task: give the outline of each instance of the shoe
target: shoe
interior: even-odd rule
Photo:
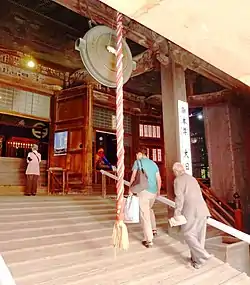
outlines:
[[[24,193],[24,196],[30,196],[32,195],[28,193]]]
[[[191,263],[192,267],[196,269],[200,269],[202,265],[203,264],[199,264],[193,261]]]
[[[33,193],[30,195],[35,196],[36,196],[36,193]]]
[[[147,248],[152,248],[153,244],[153,242],[143,241],[142,240],[142,245],[143,245]]]
[[[156,237],[157,235],[157,230],[153,230],[153,237]]]

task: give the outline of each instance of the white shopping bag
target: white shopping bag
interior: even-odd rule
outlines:
[[[131,195],[133,196],[128,196],[125,203],[124,212],[124,222],[127,223],[139,223],[139,198],[135,196]]]

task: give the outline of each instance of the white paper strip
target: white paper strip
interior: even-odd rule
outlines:
[[[180,158],[181,162],[185,168],[186,172],[191,175],[192,175],[192,166],[191,147],[190,138],[189,117],[189,112],[188,103],[180,100],[178,100],[178,110],[179,130],[179,138]]]

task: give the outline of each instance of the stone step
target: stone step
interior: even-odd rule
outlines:
[[[22,250],[34,250],[40,247],[44,248],[61,244],[74,243],[76,244],[80,242],[91,242],[94,238],[105,239],[109,240],[108,244],[111,240],[111,238],[113,227],[111,227],[106,229],[102,229],[100,238],[98,234],[99,229],[94,230],[92,231],[80,230],[77,232],[66,232],[61,234],[57,234],[31,237],[29,238],[22,238],[18,237],[14,239],[10,240],[2,241],[0,243],[0,248],[2,253],[11,252],[16,252]],[[141,232],[141,228],[138,224],[138,226],[133,228],[129,227],[128,231],[130,236]]]
[[[125,271],[120,263],[120,270],[113,270],[112,267],[109,271],[105,271],[105,279],[98,283],[98,280],[100,280],[100,276],[96,275],[92,278],[81,276],[77,281],[65,284],[70,285],[76,285],[99,284],[103,285],[128,284],[136,284],[142,280],[144,285],[151,284],[178,284],[177,280],[182,280],[185,276],[189,276],[194,274],[194,270],[190,267],[183,263],[180,257],[180,252],[176,250],[174,255],[174,253],[169,251],[169,256],[166,256],[160,259],[155,258],[151,260],[151,255],[147,257],[146,261],[143,263],[137,263],[137,259],[135,257],[134,263],[128,268],[126,268],[126,271],[131,273],[129,275],[122,273]],[[206,265],[210,269],[214,267],[218,267],[218,264]],[[161,276],[161,281],[157,283],[156,281],[159,276]]]
[[[49,276],[56,273],[60,275],[66,268],[71,268],[75,266],[79,267],[83,265],[87,266],[88,262],[92,266],[96,266],[101,270],[102,266],[99,268],[99,263],[106,262],[110,259],[114,264],[114,249],[110,245],[110,243],[105,244],[102,246],[97,243],[93,242],[92,244],[88,244],[88,246],[82,248],[78,248],[78,251],[63,253],[65,252],[61,252],[57,255],[50,254],[49,258],[43,258],[43,257],[35,259],[10,263],[6,257],[5,259],[8,263],[11,270],[16,278],[25,278],[30,275],[44,275],[45,271]],[[142,253],[143,254],[147,254],[146,248],[140,246],[140,240],[131,241],[130,248],[129,252],[123,252],[116,254],[118,255],[117,259],[123,257],[131,262],[133,255]],[[172,239],[163,238],[157,242],[164,250],[164,247],[169,248],[169,244],[179,244],[179,248],[187,249],[182,245],[175,240],[174,243]],[[163,252],[158,247],[152,248],[152,253],[156,251],[157,252]]]
[[[113,215],[114,217],[115,209],[116,208],[98,209],[99,208],[93,209],[89,209],[87,210],[83,207],[83,209],[79,210],[78,208],[75,212],[74,210],[64,211],[64,210],[56,212],[46,212],[42,211],[39,213],[19,214],[2,215],[0,216],[0,220],[1,224],[6,225],[13,225],[17,223],[38,222],[36,221],[43,222],[50,221],[52,218],[54,221],[55,217],[57,222],[63,219],[76,219],[80,217],[87,218],[92,216],[109,215]],[[164,215],[167,219],[167,214],[164,210],[156,208],[157,209],[154,209],[156,217],[158,214],[159,218]]]
[[[118,252],[115,260],[114,254],[114,250],[112,248],[106,249],[108,250],[109,258],[105,257],[97,259],[95,255],[88,256],[87,254],[83,260],[80,258],[75,257],[78,262],[73,265],[69,266],[62,265],[56,269],[46,271],[46,274],[42,273],[42,275],[38,273],[21,278],[17,278],[18,284],[22,284],[21,282],[25,277],[26,284],[32,284],[36,279],[36,284],[50,284],[51,280],[53,280],[54,284],[61,284],[62,280],[64,283],[62,284],[71,284],[71,283],[79,280],[79,278],[84,279],[88,280],[89,284],[95,284],[94,281],[96,277],[105,274],[106,278],[108,273],[107,271],[110,270],[117,273],[120,270],[129,270],[132,266],[133,270],[141,268],[145,271],[145,267],[149,266],[158,262],[160,262],[164,259],[171,259],[174,261],[173,255],[167,256],[163,251],[156,248],[151,250],[150,258],[148,258],[148,254],[147,249],[142,247],[138,248],[138,241],[136,247],[132,243],[133,252],[120,253]],[[162,244],[162,249],[166,249],[170,246]],[[178,248],[181,251],[187,249],[183,246]],[[133,257],[136,253],[136,262],[138,263],[134,263]]]
[[[206,273],[199,274],[195,276],[191,276],[190,278],[186,278],[181,283],[180,281],[178,285],[190,285],[188,284],[198,285],[202,284],[203,285],[207,285],[211,284],[211,279],[214,285],[220,284],[229,280],[241,274],[240,272],[235,269],[231,268],[228,264],[224,264],[221,266],[217,267],[210,271],[204,272]]]
[[[30,228],[24,228],[16,230],[2,231],[0,231],[0,241],[5,241],[9,240],[14,239],[18,236],[20,238],[26,238],[37,237],[45,235],[49,235],[62,234],[68,231],[68,232],[72,231],[76,232],[81,230],[84,229],[87,231],[94,231],[97,229],[101,228],[102,230],[109,229],[113,229],[114,222],[114,218],[111,219],[113,220],[108,221],[104,220],[104,221],[97,220],[95,221],[81,222],[72,224],[68,224],[58,225],[57,226],[53,228],[49,226],[47,227],[40,228],[38,223],[36,227]],[[167,220],[157,222],[159,227],[163,227],[167,225]]]
[[[197,271],[188,264],[189,252],[187,246],[166,234],[167,226],[167,209],[159,203],[155,205],[158,233],[158,237],[154,239],[154,248],[146,249],[141,244],[142,233],[140,224],[127,224],[129,234],[130,246],[128,252],[117,251],[116,255],[111,243],[115,216],[115,200],[98,197],[56,197],[50,196],[48,197],[36,197],[32,200],[27,200],[27,197],[17,197],[13,199],[13,205],[11,198],[0,200],[0,250],[18,285],[118,285],[122,284],[137,285],[177,284],[188,285],[207,285],[212,279],[212,284],[238,284],[242,285],[249,281],[248,277],[215,258],[211,259],[205,266]]]
[[[234,277],[229,280],[228,280],[224,282],[219,284],[230,285],[240,285],[238,284],[245,285],[250,284],[249,281],[250,283],[249,277],[244,273],[242,273]]]
[[[191,277],[192,276],[194,277],[200,274],[203,274],[207,272],[210,272],[215,269],[223,266],[223,262],[213,259],[215,260],[210,260],[206,265],[198,270],[195,269],[184,260],[187,258],[183,257],[185,258],[179,259],[179,261],[182,265],[181,269],[176,266],[176,267],[171,270],[168,270],[168,267],[164,266],[166,264],[163,264],[162,268],[156,271],[156,270],[151,274],[152,273],[146,275],[142,278],[139,278],[129,283],[131,285],[152,285],[156,284],[167,285],[171,285],[178,284],[184,280]],[[193,285],[193,282],[188,284]]]
[[[115,211],[113,213],[107,214],[101,214],[91,215],[91,214],[83,216],[66,217],[62,217],[55,219],[52,217],[49,219],[45,219],[39,220],[39,224],[40,226],[39,228],[51,227],[55,227],[68,224],[79,223],[89,222],[94,221],[92,222],[100,221],[98,222],[109,221],[113,221],[114,217]],[[0,234],[7,231],[13,231],[13,227],[15,231],[21,230],[22,232],[24,229],[31,229],[36,227],[37,225],[37,221],[33,220],[28,220],[24,221],[12,222],[2,223],[1,227]],[[156,214],[156,217],[161,220],[167,219],[165,213],[159,213],[161,214]]]
[[[179,253],[175,253],[168,256],[162,252],[155,252],[154,254],[150,254],[150,256],[144,251],[143,258],[138,255],[132,260],[124,259],[126,260],[119,260],[104,264],[98,269],[100,270],[88,271],[89,272],[84,271],[74,276],[67,274],[64,279],[64,284],[67,285],[79,284],[83,285],[92,284],[100,284],[101,279],[101,284],[129,284],[131,280],[140,279],[144,276],[149,274],[153,274],[159,271],[159,269],[166,271],[166,267],[171,270],[178,268],[178,271],[186,265],[176,262],[176,258]],[[46,285],[51,284],[48,282],[42,284]],[[102,276],[106,276],[104,280]],[[124,273],[129,271],[129,274]],[[58,281],[56,279],[55,285]]]
[[[25,238],[21,236],[17,236],[12,239],[7,239],[3,241],[0,241],[1,252],[5,252],[28,249],[42,246],[44,247],[58,244],[59,243],[67,243],[73,242],[77,243],[80,241],[90,241],[97,237],[100,238],[111,237],[114,223],[112,225],[111,222],[107,228],[96,227],[92,229],[93,228],[88,229],[87,227],[83,228],[79,228],[79,230],[74,232],[71,231],[67,232],[67,230],[61,233],[60,232],[56,234],[54,233],[46,235],[36,235],[36,230],[33,236]],[[129,234],[133,236],[133,235],[141,231],[141,227],[137,224],[132,225],[128,225],[128,230]],[[160,233],[166,235],[166,227],[164,230],[165,224],[158,224],[158,234]],[[101,234],[98,232],[101,231]]]

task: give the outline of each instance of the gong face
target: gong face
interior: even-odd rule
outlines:
[[[76,45],[76,49],[80,51],[80,55],[83,63],[88,72],[90,73],[93,78],[103,85],[112,88],[116,88],[116,57],[115,53],[116,49],[116,33],[111,29],[105,26],[96,26],[88,31],[82,39],[77,40]],[[123,78],[124,84],[128,81],[131,75],[133,66],[132,61],[132,56],[131,52],[127,43],[123,39]]]

